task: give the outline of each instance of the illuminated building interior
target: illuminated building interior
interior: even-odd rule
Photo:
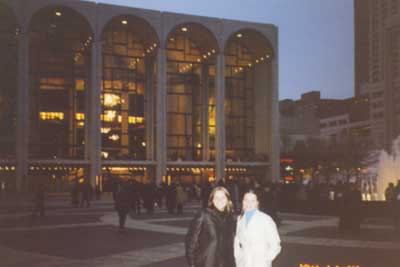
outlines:
[[[0,82],[0,158],[12,159],[15,159],[15,147],[16,141],[15,137],[16,133],[16,109],[17,75],[17,40],[19,32],[19,29],[15,18],[7,7],[1,4],[0,5]]]
[[[92,39],[90,29],[86,21],[73,10],[66,8],[44,8],[35,15],[30,23],[29,40],[30,99],[30,121],[29,154],[30,158],[84,158],[85,115],[87,106],[85,92],[88,88],[88,84],[90,65],[90,44]]]
[[[276,155],[273,143],[277,136],[272,129],[274,122],[270,110],[275,109],[277,90],[272,82],[277,77],[271,72],[273,55],[270,40],[276,37],[275,26],[131,8],[120,9],[112,5],[69,0],[65,5],[50,5],[45,1],[31,1],[25,10],[21,0],[16,0],[0,6],[0,80],[0,167],[0,182],[7,176],[15,179],[17,191],[29,187],[29,179],[45,179],[54,190],[66,190],[66,183],[84,178],[107,188],[115,177],[154,182],[180,180],[184,182],[212,181],[232,176],[236,178],[255,175],[251,168],[264,168],[260,175],[265,178],[278,166],[270,163]]]
[[[196,24],[187,24],[177,26],[174,31],[169,34],[167,42],[167,112],[168,116],[167,133],[167,158],[171,161],[207,161],[214,158],[215,150],[214,140],[215,136],[215,55],[217,47],[215,39],[211,35],[204,27]]]
[[[256,84],[261,82],[265,84],[270,83],[270,77],[257,74],[257,69],[268,67],[271,57],[271,48],[267,41],[256,32],[248,31],[240,31],[232,35],[225,50],[225,115],[226,155],[227,161],[243,161],[247,162],[256,160],[262,158],[265,152],[261,151],[256,151],[256,131],[261,132],[259,128],[264,126],[256,124],[256,98],[262,93]]]
[[[103,159],[119,159],[146,160],[146,125],[145,121],[147,116],[146,107],[152,104],[152,82],[154,78],[154,63],[158,42],[149,25],[140,19],[133,17],[120,16],[113,19],[106,27],[102,35],[103,45],[102,49],[103,61],[103,79],[101,99],[102,109],[101,119],[102,123],[101,130],[102,155]]]

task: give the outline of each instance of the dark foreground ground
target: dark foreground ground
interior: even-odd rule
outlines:
[[[156,209],[155,215],[135,215],[127,220],[127,230],[123,233],[118,233],[116,214],[113,209],[113,202],[108,198],[93,202],[90,208],[71,208],[67,198],[49,198],[45,217],[32,219],[29,213],[30,209],[29,203],[19,203],[18,207],[10,201],[0,200],[0,267],[7,267],[59,267],[92,267],[143,266],[154,267],[158,266],[173,267],[187,266],[184,256],[183,238],[192,215],[199,207],[198,203],[189,203],[185,208],[185,213],[180,216],[172,216],[167,214],[164,209]],[[282,212],[283,224],[280,230],[282,241],[282,252],[274,262],[272,267],[400,267],[400,239],[394,232],[389,221],[384,218],[365,218],[360,235],[340,234],[337,229],[337,221],[335,217]]]

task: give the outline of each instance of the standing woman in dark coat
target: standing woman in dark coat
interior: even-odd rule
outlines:
[[[190,267],[234,267],[235,263],[233,253],[233,244],[235,229],[235,224],[233,216],[233,205],[228,191],[223,187],[220,186],[213,189],[210,195],[208,203],[208,207],[202,210],[196,215],[192,221],[185,239],[186,253],[187,262]]]

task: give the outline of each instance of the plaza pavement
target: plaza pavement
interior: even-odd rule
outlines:
[[[196,203],[186,204],[184,214],[180,216],[167,214],[164,209],[157,208],[154,215],[141,214],[129,217],[126,224],[127,230],[119,234],[117,225],[118,221],[111,199],[92,202],[90,208],[72,208],[66,198],[52,198],[47,203],[46,217],[32,219],[29,212],[30,208],[28,202],[15,207],[0,204],[0,267],[116,267],[155,266],[175,267],[186,266],[183,241],[189,223],[194,213],[200,206]],[[337,221],[336,217],[281,213],[283,224],[279,230],[282,241],[282,252],[274,262],[272,267],[400,267],[400,237],[395,234],[388,220],[375,218],[365,218],[360,235],[341,235],[337,229]]]

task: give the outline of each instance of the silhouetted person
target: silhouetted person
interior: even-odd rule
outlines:
[[[79,185],[77,180],[76,179],[72,182],[71,187],[71,205],[74,207],[78,207],[79,205]]]
[[[46,188],[44,184],[39,184],[35,190],[33,198],[33,203],[34,205],[32,213],[32,217],[36,217],[38,213],[41,217],[44,217],[45,215],[45,196]]]
[[[81,184],[81,196],[80,207],[83,207],[86,202],[86,207],[89,207],[93,189],[92,188],[91,184],[87,181],[83,181],[85,182]]]
[[[166,197],[166,203],[167,209],[169,214],[173,214],[175,211],[176,204],[177,198],[177,192],[175,183],[171,183],[167,188]]]
[[[97,185],[96,184],[95,191],[96,200],[100,200],[101,196],[101,192],[100,187],[101,186]]]
[[[127,189],[126,186],[122,187],[120,191],[116,193],[115,200],[115,209],[117,210],[119,219],[119,230],[122,231],[125,229],[125,222],[131,206],[132,205],[131,200],[131,195],[128,189]]]
[[[394,192],[394,202],[393,206],[394,212],[394,226],[397,233],[400,233],[400,178],[397,182]]]
[[[178,182],[176,186],[176,198],[177,212],[178,216],[179,214],[183,214],[183,208],[184,202],[186,198],[186,192],[184,189],[184,188],[181,183]]]
[[[278,214],[277,202],[274,190],[273,185],[269,183],[261,188],[263,189],[261,191],[260,189],[259,200],[259,209],[263,212],[267,214],[274,220],[275,224],[279,227],[281,223],[281,220]]]
[[[235,210],[239,209],[239,189],[237,184],[233,179],[231,176],[227,181],[226,184],[226,188],[230,194],[234,207]]]
[[[154,183],[148,183],[143,186],[142,196],[144,204],[144,208],[146,209],[147,213],[152,214],[154,211],[154,206],[156,195],[156,187]]]
[[[340,216],[339,226],[340,232],[347,232],[354,233],[358,234],[360,230],[361,218],[362,215],[361,212],[362,195],[360,190],[358,189],[356,184],[353,183],[348,185],[350,187],[345,190],[343,200],[343,204]]]
[[[210,182],[208,181],[206,181],[203,185],[201,192],[202,196],[202,207],[205,208],[208,206],[208,202],[209,196],[212,190],[212,186]]]
[[[140,182],[134,181],[133,181],[131,185],[131,189],[132,201],[132,209],[135,214],[140,214],[141,212],[141,202],[140,204],[141,197],[142,185]]]

